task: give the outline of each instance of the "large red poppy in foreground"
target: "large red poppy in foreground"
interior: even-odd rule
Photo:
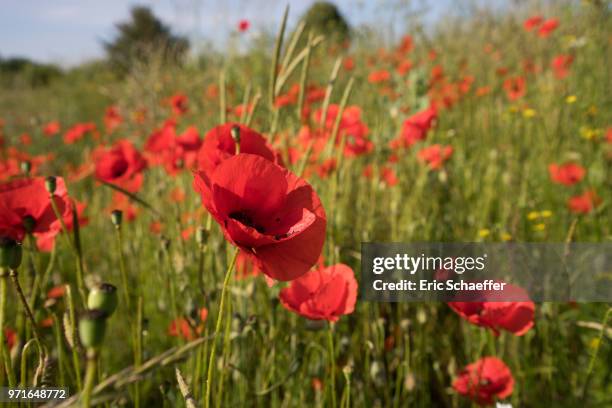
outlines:
[[[286,169],[263,157],[251,154],[241,153],[219,163],[211,173],[195,172],[194,188],[202,195],[203,203],[214,218],[220,225],[227,239],[247,253],[264,273],[275,279],[285,281],[294,279],[306,273],[317,261],[321,253],[325,237],[326,221],[325,212],[318,196],[309,184]]]

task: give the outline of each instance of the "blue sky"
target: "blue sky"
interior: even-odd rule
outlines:
[[[1,57],[22,56],[39,61],[56,63],[68,66],[103,55],[102,41],[114,38],[114,23],[127,17],[131,6],[138,4],[150,6],[156,14],[176,32],[187,36],[194,40],[208,39],[218,46],[222,45],[239,20],[246,17],[253,23],[249,35],[254,35],[261,29],[274,29],[278,24],[286,3],[290,4],[290,23],[294,23],[315,0],[118,0],[0,0],[0,53]],[[386,23],[394,21],[396,25],[401,23],[394,7],[403,0],[335,0],[336,4],[352,25],[385,21],[384,29],[394,25]],[[412,0],[416,8],[429,10],[428,18],[438,15],[447,8],[450,0],[432,1]]]

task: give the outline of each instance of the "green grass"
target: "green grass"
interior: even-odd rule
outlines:
[[[355,80],[348,104],[360,106],[376,150],[361,158],[343,158],[341,168],[326,179],[308,176],[328,212],[327,263],[338,260],[360,271],[359,250],[361,241],[412,242],[499,241],[508,236],[519,242],[564,242],[576,222],[569,239],[580,242],[610,242],[611,235],[611,145],[605,143],[605,131],[612,123],[610,68],[610,18],[608,9],[587,3],[551,8],[545,15],[560,18],[560,26],[547,40],[523,31],[521,12],[446,22],[425,37],[415,34],[416,46],[409,59],[423,64],[408,81],[394,73],[394,66],[363,38],[350,51],[357,65],[353,71],[340,70],[330,101],[339,103],[350,76]],[[463,321],[444,304],[385,304],[358,301],[355,312],[333,326],[336,369],[335,383],[337,403],[345,402],[348,395],[352,406],[469,406],[469,402],[451,390],[452,379],[462,367],[484,355],[497,355],[511,368],[517,384],[509,401],[515,406],[604,406],[610,403],[610,336],[578,322],[601,322],[610,304],[537,304],[535,327],[522,338],[503,332],[499,337]],[[219,99],[206,97],[207,86],[218,84],[221,70],[226,75],[228,107],[240,105],[247,87],[262,96],[251,126],[274,140],[282,153],[301,127],[293,105],[276,112],[268,105],[269,66],[273,49],[254,48],[247,56],[231,52],[204,65],[190,63],[183,67],[152,66],[138,70],[122,81],[106,75],[76,75],[42,89],[11,89],[0,96],[0,115],[6,123],[3,132],[6,142],[32,154],[55,153],[55,159],[44,166],[41,175],[65,175],[68,164],[84,163],[95,144],[90,140],[66,147],[60,139],[41,136],[40,124],[56,118],[66,127],[79,121],[96,121],[102,129],[103,107],[116,103],[127,118],[134,109],[146,108],[149,116],[141,126],[127,121],[105,140],[128,138],[141,149],[147,137],[169,114],[161,101],[179,90],[189,95],[189,111],[179,127],[195,124],[202,133],[219,123]],[[187,316],[203,306],[210,310],[203,337],[213,333],[224,274],[233,252],[214,223],[204,252],[203,285],[198,275],[199,247],[193,235],[184,241],[179,232],[189,227],[206,226],[207,220],[188,170],[172,178],[160,168],[148,169],[140,196],[160,211],[164,219],[163,239],[149,231],[155,215],[143,208],[134,222],[123,223],[121,250],[125,258],[131,311],[123,301],[110,321],[98,364],[100,382],[134,364],[134,329],[142,318],[142,362],[188,342],[168,336],[167,329],[175,314]],[[218,342],[218,369],[213,371],[212,406],[331,406],[330,365],[325,327],[288,312],[278,302],[279,285],[269,288],[261,277],[230,281],[228,301],[232,316],[221,327],[229,336],[225,344]],[[415,80],[427,77],[434,64],[440,64],[453,82],[468,74],[476,78],[471,91],[450,110],[442,110],[438,124],[420,145],[451,144],[455,150],[443,173],[428,171],[416,158],[417,148],[398,152],[399,161],[392,165],[400,181],[394,188],[362,176],[365,165],[373,164],[376,174],[389,158],[388,141],[397,135],[403,121],[418,101],[414,94]],[[179,406],[184,404],[174,373],[178,367],[198,404],[202,402],[211,341],[201,341],[187,352],[172,350],[170,360],[156,359],[145,376],[127,372],[102,394],[111,395],[111,407],[123,399],[132,405],[138,393],[140,406]],[[89,224],[81,229],[86,279],[115,283],[123,293],[115,232],[108,213],[112,191],[89,178],[68,185],[71,196],[88,203]],[[78,391],[71,351],[58,325],[57,330],[43,329],[43,341],[55,359],[47,382]],[[57,239],[56,258],[44,288],[71,283],[76,309],[82,311],[75,283],[74,256],[64,241]],[[512,75],[520,75],[525,57],[543,69],[528,78],[528,95],[514,103],[507,100],[495,68],[507,67]],[[574,159],[587,169],[586,180],[571,188],[550,183],[547,164]],[[587,188],[595,189],[604,202],[591,214],[578,217],[567,209],[566,200]],[[307,83],[326,86],[336,55],[313,53]],[[391,87],[399,96],[396,100],[383,95],[366,79],[370,71],[383,68],[393,71]],[[7,324],[21,329],[21,343],[31,339],[13,290],[9,290]],[[571,52],[577,55],[567,79],[555,80],[549,68],[553,55]],[[66,303],[46,309],[40,296],[33,306],[37,319],[54,314],[61,324]],[[49,262],[50,254],[33,253],[36,273],[43,273]],[[531,211],[552,211],[541,228],[526,217]],[[187,193],[186,201],[174,204],[167,197],[176,186]],[[27,131],[35,142],[30,146],[19,146],[18,136]],[[26,378],[31,381],[37,361],[31,351]],[[427,62],[428,42],[439,52],[436,62]],[[478,98],[472,90],[489,85],[492,93]],[[28,289],[32,278],[22,267],[21,282]],[[282,91],[299,82],[299,68]],[[77,353],[82,379],[86,355]],[[582,136],[590,128],[599,135],[590,141]],[[570,42],[583,39],[585,45],[571,49]],[[314,378],[324,383],[319,392],[312,386]],[[200,211],[186,222],[180,215]],[[484,52],[488,43],[500,56]],[[569,95],[576,96],[575,104],[565,102]],[[135,312],[142,298],[142,316]],[[275,125],[277,136],[268,134]]]

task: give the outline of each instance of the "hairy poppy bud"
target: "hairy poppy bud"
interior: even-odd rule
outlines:
[[[22,257],[22,251],[21,244],[9,238],[5,237],[0,237],[0,268],[16,269],[20,266]]]
[[[88,296],[87,305],[90,310],[94,310],[96,309],[104,311],[109,316],[113,314],[117,307],[118,302],[117,289],[114,285],[107,283],[101,283],[92,288]]]
[[[27,161],[22,161],[20,164],[21,171],[26,175],[29,175],[32,167],[31,162],[26,160]]]
[[[56,178],[54,176],[50,176],[45,179],[45,187],[47,191],[51,194],[54,194],[56,190],[57,184]]]
[[[81,317],[79,323],[79,334],[82,345],[88,348],[98,348],[103,342],[106,329],[106,320],[107,316],[106,312],[98,309],[86,311]]]
[[[122,223],[122,211],[120,210],[113,210],[111,214],[111,220],[113,224],[115,227],[119,227]]]

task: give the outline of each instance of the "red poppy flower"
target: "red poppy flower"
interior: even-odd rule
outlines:
[[[65,295],[66,289],[66,285],[59,285],[50,289],[47,293],[47,299],[57,299],[61,298]]]
[[[47,136],[52,136],[58,134],[60,131],[60,125],[58,121],[53,121],[44,125],[43,130],[44,135]]]
[[[559,24],[559,20],[555,18],[554,18],[546,20],[542,23],[538,31],[538,35],[543,38],[547,37],[557,28]]]
[[[238,255],[236,261],[236,279],[244,279],[251,276],[256,276],[261,274],[261,270],[257,266],[257,264],[253,262],[251,258],[248,254],[241,250]]]
[[[495,398],[502,399],[506,398],[513,393],[514,379],[510,370],[504,362],[495,357],[484,357],[473,363],[468,365],[460,371],[458,376],[453,383],[453,388],[460,394],[468,397],[480,405],[488,405],[493,403]]]
[[[319,198],[310,185],[287,170],[267,159],[257,155],[241,153],[226,160],[217,165],[215,170],[207,174],[198,171],[195,175],[194,188],[201,194],[203,203],[214,218],[220,225],[227,239],[247,253],[264,273],[275,279],[285,281],[297,278],[307,272],[316,262],[321,252],[325,238],[326,216]]]
[[[48,193],[45,187],[45,181],[42,177],[28,178],[16,179],[0,185],[0,236],[6,236],[21,243],[29,231],[37,238],[44,238],[48,239],[56,236],[61,231],[61,224],[54,213]],[[62,178],[57,178],[54,199],[60,214],[65,222],[71,222],[72,212],[66,188]]]
[[[169,97],[167,101],[175,115],[180,116],[186,113],[188,109],[187,105],[188,103],[188,97],[182,93],[178,93],[170,97]]]
[[[129,191],[134,192],[138,191],[142,185],[144,176],[143,171],[147,165],[146,161],[134,146],[128,140],[118,140],[111,149],[100,149],[94,153],[95,169],[95,174],[97,179],[110,183],[115,184]]]
[[[240,32],[244,32],[248,30],[250,26],[250,24],[249,20],[243,19],[239,21],[238,25],[238,29]]]
[[[412,37],[409,35],[405,35],[401,40],[399,46],[398,44],[397,50],[400,54],[404,54],[410,52],[414,47],[414,43]]]
[[[542,23],[543,19],[543,17],[539,15],[535,15],[525,20],[523,24],[526,31],[531,31]]]
[[[399,180],[395,172],[392,168],[385,166],[380,169],[380,177],[381,179],[387,186],[392,187],[398,184]]]
[[[169,326],[167,332],[169,336],[174,337],[181,337],[186,340],[190,341],[195,338],[194,332],[187,319],[185,318],[179,318],[172,321]]]
[[[514,78],[509,78],[504,81],[503,87],[509,100],[514,101],[523,97],[526,93],[526,80],[522,77],[512,77]]]
[[[282,304],[285,308],[311,320],[320,320],[337,321],[340,316],[352,313],[355,307],[358,285],[353,271],[349,266],[342,264],[325,267],[321,267],[311,271],[291,282],[290,286],[281,290],[279,297]]]
[[[507,283],[503,291],[484,291],[467,294],[462,294],[462,299],[466,296],[470,296],[470,301],[466,302],[449,302],[448,305],[464,319],[473,324],[491,329],[497,336],[500,330],[505,330],[512,333],[517,336],[522,336],[533,327],[534,323],[535,305],[529,298],[527,293],[524,289]],[[516,300],[518,301],[505,301],[508,299]]]
[[[437,118],[437,110],[432,107],[428,108],[415,114],[404,121],[400,135],[390,143],[392,148],[405,147],[409,147],[417,142],[425,139],[428,132]]]
[[[89,122],[87,123],[79,123],[73,126],[65,132],[63,140],[65,144],[72,144],[80,140],[88,133],[95,134],[96,128],[94,123]]]
[[[568,201],[568,208],[573,212],[579,214],[588,214],[596,208],[602,203],[602,200],[597,194],[594,190],[589,190],[578,196],[571,197]]]
[[[554,71],[555,75],[558,79],[563,79],[569,74],[569,70],[573,62],[574,58],[572,55],[558,55],[551,61],[551,66]]]
[[[368,81],[373,84],[376,84],[388,81],[389,80],[391,76],[389,72],[389,71],[383,69],[383,70],[374,71],[369,74],[368,77]]]
[[[209,185],[208,179],[219,164],[236,154],[236,145],[231,133],[233,127],[238,126],[240,133],[240,152],[257,155],[278,164],[282,166],[282,160],[280,155],[269,145],[264,137],[255,131],[245,126],[234,123],[228,123],[216,127],[207,132],[201,147],[197,153],[197,168],[201,175],[205,183],[204,188]]]
[[[550,176],[552,181],[556,183],[565,185],[570,186],[579,182],[585,177],[586,171],[583,167],[575,163],[568,162],[564,164],[558,165],[554,163],[550,164],[548,168]]]
[[[348,56],[343,61],[343,65],[345,70],[350,71],[354,69],[355,65],[354,59],[352,57]]]
[[[12,329],[8,327],[4,329],[4,339],[6,339],[6,343],[8,347],[8,350],[11,350],[16,343],[17,337],[17,333],[13,330]]]
[[[117,106],[109,106],[106,110],[104,118],[104,121],[107,133],[112,133],[123,121],[122,117]]]
[[[339,145],[344,137],[344,155],[347,157],[353,157],[362,155],[370,152],[374,148],[373,143],[368,139],[369,127],[361,120],[362,112],[360,107],[354,105],[345,107],[340,120],[338,135],[334,145]],[[306,146],[310,138],[316,138],[313,148],[313,152],[317,154],[327,145],[327,141],[331,136],[335,122],[340,110],[340,106],[336,104],[330,104],[328,108],[325,122],[321,131],[308,132],[300,141]],[[318,109],[314,115],[315,122],[320,124],[323,114],[323,109]]]
[[[417,156],[420,161],[427,164],[429,168],[435,170],[440,169],[447,160],[452,156],[453,152],[452,146],[443,146],[439,144],[435,144],[433,145],[422,149],[418,152]]]

